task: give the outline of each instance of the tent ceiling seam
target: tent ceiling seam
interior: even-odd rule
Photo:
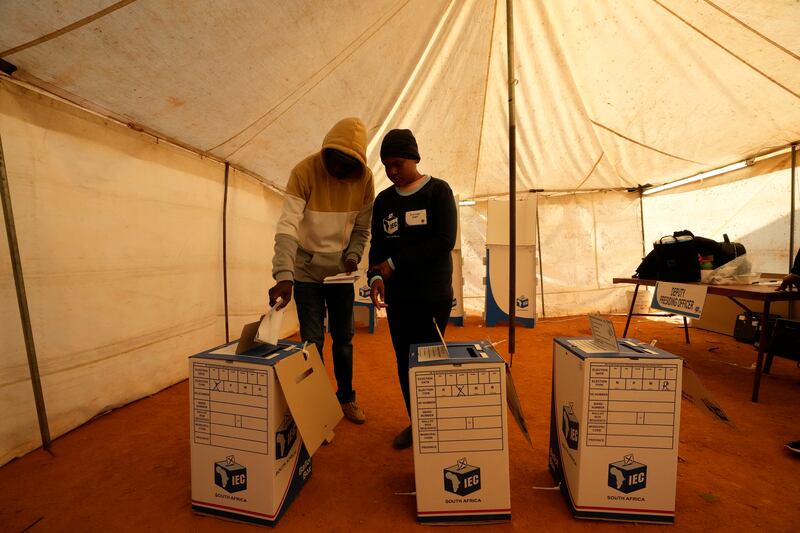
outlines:
[[[709,0],[703,0],[709,5],[756,35],[793,58],[800,61],[800,55],[796,54],[768,37],[742,21],[725,10],[715,4]]]
[[[136,1],[137,0],[120,0],[120,1],[80,20],[38,38],[10,49],[0,52],[0,57],[8,56],[49,41],[82,27],[103,17]]]
[[[150,128],[127,120],[125,116],[117,114],[93,102],[86,100],[60,88],[52,85],[23,71],[21,76],[10,77],[0,72],[0,81],[6,81],[24,89],[47,97],[100,119],[110,121],[116,124],[152,138],[157,142],[222,164],[228,162],[215,155],[204,151],[192,145],[180,141]],[[242,165],[230,163],[231,168],[248,175],[267,188],[281,195],[285,193],[285,186],[281,186],[263,176],[257,172],[253,171]]]
[[[390,14],[379,18],[341,51],[323,66],[302,82],[292,91],[261,116],[247,126],[224,141],[209,149],[210,152],[223,146],[253,127],[261,121],[266,119],[281,106],[297,95],[293,102],[270,119],[258,130],[238,147],[226,155],[226,159],[230,157],[245,147],[256,137],[297,104],[300,99],[330,76],[342,63],[350,57],[364,45],[400,12],[411,0],[405,0]],[[302,94],[297,93],[305,88]]]
[[[489,34],[489,48],[486,65],[485,76],[483,105],[478,142],[478,148],[476,156],[475,173],[471,190],[470,195],[474,195],[476,189],[480,166],[481,147],[483,139],[486,114],[486,104],[488,96],[489,88],[490,71],[494,48],[494,34],[496,23],[498,0],[494,0],[494,4],[491,28]]]
[[[665,6],[658,0],[651,0],[655,3],[671,14],[676,18],[691,28],[749,68],[796,98],[800,99],[800,94],[787,87],[764,72],[763,72],[727,48],[707,34],[676,13]]]
[[[599,193],[620,192],[634,194],[638,194],[637,189],[630,187],[610,187],[606,188],[584,189],[583,190],[571,189],[536,189],[518,190],[515,197],[527,197],[532,194],[547,199],[552,197],[556,197],[572,195],[593,194]],[[509,196],[508,192],[496,193],[473,196],[472,200],[479,202],[487,201],[493,199],[505,198]]]
[[[580,190],[570,190],[538,189],[534,191],[542,197],[547,199],[551,198],[569,196],[575,196],[583,194],[591,194],[615,192],[620,192],[628,194],[634,194],[636,191],[630,187],[620,187],[618,188],[604,188]]]
[[[663,151],[651,146],[626,136],[590,118],[590,122],[596,126],[601,128],[621,138],[645,148],[669,157],[693,164],[702,165],[702,163],[688,159]]]
[[[594,172],[597,167],[604,156],[604,152],[601,152],[601,153],[589,172],[583,179],[575,188],[576,190],[583,186],[583,185],[589,178]]]

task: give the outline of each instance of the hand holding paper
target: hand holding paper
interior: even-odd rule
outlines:
[[[277,345],[283,318],[283,314],[285,310],[285,305],[282,298],[278,297],[275,302],[274,306],[269,309],[262,319],[255,337],[255,341],[273,345]]]
[[[349,259],[345,261],[345,272],[348,274],[352,273],[358,270],[358,265],[356,261],[352,259]]]
[[[279,305],[279,308],[283,308],[291,301],[293,284],[291,281],[285,280],[276,283],[273,287],[269,289],[269,305],[272,307]],[[277,304],[280,300],[280,304]]]

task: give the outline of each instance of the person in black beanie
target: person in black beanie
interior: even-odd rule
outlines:
[[[378,308],[386,308],[400,383],[407,411],[410,417],[409,366],[410,344],[434,342],[439,340],[434,320],[443,334],[448,323],[453,297],[451,252],[454,248],[457,228],[457,215],[454,197],[449,185],[443,180],[420,173],[417,168],[420,158],[417,142],[409,129],[393,129],[386,134],[381,145],[380,156],[388,177],[394,184],[378,194],[373,205],[369,278],[372,302]],[[393,446],[398,449],[407,448],[412,444],[412,430],[410,425],[393,440]]]

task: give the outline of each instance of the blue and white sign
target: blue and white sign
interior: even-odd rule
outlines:
[[[706,297],[707,289],[707,285],[694,284],[686,284],[667,282],[657,282],[651,305],[652,308],[692,318],[700,318]]]

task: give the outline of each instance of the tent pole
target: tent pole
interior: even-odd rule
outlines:
[[[516,292],[516,132],[515,99],[514,41],[513,12],[513,0],[506,0],[507,30],[507,51],[509,103],[509,298],[508,302],[509,312],[509,333],[508,333],[510,365],[512,365],[515,351]]]
[[[640,227],[642,242],[642,259],[647,255],[647,251],[645,241],[644,215],[643,202],[643,198],[642,189],[640,186],[638,193],[639,193],[640,207]]]
[[[791,144],[791,187],[790,210],[790,227],[789,272],[791,272],[795,251],[795,244],[794,237],[795,235],[796,181],[797,155],[798,141]],[[789,318],[794,320],[795,305],[789,305]]]
[[[540,299],[541,297],[541,314],[542,318],[546,318],[543,282],[543,265],[540,228],[539,207],[539,195],[537,192],[536,213],[536,228],[537,246],[538,250],[537,250],[539,269]]]
[[[223,278],[224,302],[225,324],[225,335],[226,343],[230,343],[229,328],[228,291],[227,274],[227,203],[228,191],[229,171],[230,165],[226,160],[225,164],[224,177],[223,219],[222,251],[223,259]]]
[[[791,144],[791,183],[790,228],[790,238],[789,261],[789,270],[792,269],[795,250],[794,235],[795,237],[795,207],[796,185],[797,150],[798,144],[797,142]]]
[[[0,139],[0,193],[4,215],[8,243],[20,315],[36,409],[37,413],[42,445],[45,450],[50,450],[51,441],[36,354],[28,306],[13,214],[10,193],[2,144],[2,139]]]

